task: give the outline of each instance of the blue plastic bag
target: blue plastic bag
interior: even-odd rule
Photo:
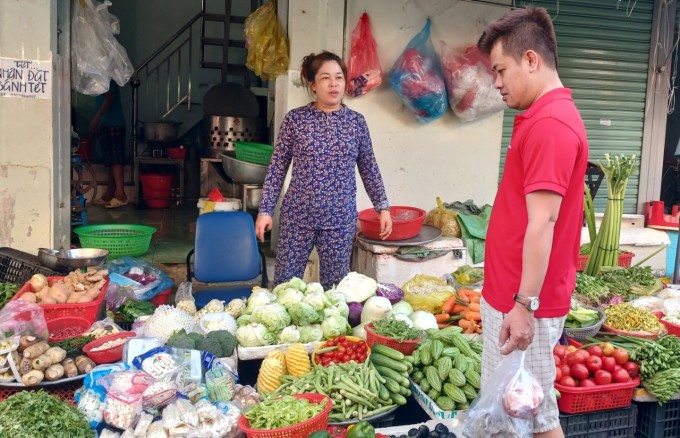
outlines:
[[[174,282],[167,274],[151,263],[143,259],[130,257],[126,256],[112,260],[104,266],[109,272],[126,276],[137,282],[141,283],[140,286],[124,286],[132,289],[135,299],[141,301],[148,300],[154,297],[160,293],[173,286]]]
[[[418,121],[422,123],[429,123],[443,116],[447,109],[448,102],[445,85],[438,57],[430,39],[430,19],[419,33],[413,37],[393,66],[389,74],[391,88],[395,90],[402,100],[414,113]]]

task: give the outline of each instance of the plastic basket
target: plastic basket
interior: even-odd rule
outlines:
[[[84,353],[97,364],[105,364],[117,362],[122,359],[123,350],[124,343],[114,347],[99,351],[92,351],[92,349],[101,346],[107,342],[122,338],[127,338],[136,336],[136,332],[121,332],[113,334],[107,335],[90,342],[83,347],[83,353]]]
[[[637,426],[637,436],[640,438],[680,438],[680,400],[672,400],[663,405],[653,402],[636,403],[638,411]]]
[[[560,414],[560,421],[565,438],[585,438],[634,437],[636,428],[637,418],[637,407],[633,404],[626,408],[603,411],[599,412],[569,415]]]
[[[89,303],[55,304],[39,304],[43,310],[46,322],[64,317],[78,317],[86,319],[90,325],[99,319],[100,313],[103,317],[105,301],[104,299],[109,285],[108,275],[105,279],[105,283],[96,299]],[[18,300],[24,293],[32,291],[29,283],[25,283],[23,287],[16,293],[12,300]],[[49,286],[55,281],[64,278],[63,276],[55,276],[47,278]]]
[[[375,344],[379,344],[387,346],[396,350],[406,355],[411,355],[417,346],[417,344],[422,340],[422,336],[415,340],[409,340],[399,341],[395,339],[378,334],[374,330],[374,324],[373,323],[365,325],[366,337],[366,341],[369,347],[371,347]]]
[[[666,327],[668,334],[673,335],[680,337],[680,325],[669,322],[662,319],[665,315],[663,312],[654,312],[654,313],[662,324]]]
[[[81,246],[85,248],[96,248],[108,250],[110,253],[108,258],[109,260],[124,256],[137,257],[143,255],[148,251],[152,236],[157,230],[156,228],[144,225],[106,224],[100,225],[92,225],[79,227],[73,230],[79,237]]]
[[[75,391],[84,385],[83,384],[82,380],[76,380],[57,385],[52,385],[44,387],[39,386],[25,387],[4,387],[0,386],[0,401],[4,401],[9,397],[19,392],[24,391],[42,390],[47,393],[58,398],[72,406],[76,405],[74,398]]]
[[[607,325],[608,324],[602,324],[601,330],[605,332],[613,333],[618,335],[636,337],[644,339],[656,340],[660,335],[664,333],[665,329],[663,325],[658,332],[639,332],[627,331],[616,329]]]
[[[596,335],[600,330],[602,326],[605,321],[606,317],[605,313],[599,309],[592,309],[597,310],[600,317],[599,321],[594,325],[589,327],[581,328],[563,328],[568,337],[578,341],[585,341],[589,337]]]
[[[618,254],[618,266],[621,267],[627,268],[631,266],[632,260],[635,254],[630,252],[622,252]],[[583,272],[585,269],[588,261],[589,255],[579,255],[577,263],[577,272]]]
[[[234,147],[236,159],[258,165],[268,166],[272,157],[274,148],[273,145],[250,142],[234,141]]]
[[[326,345],[328,341],[325,341],[321,343],[312,351],[311,359],[312,363],[312,365],[316,364],[316,352],[321,349],[326,348],[327,345]],[[366,342],[362,339],[361,338],[349,335],[345,335],[347,336],[344,336],[347,340],[355,342]],[[367,342],[367,344],[367,359],[371,352],[371,349]]]
[[[168,298],[170,294],[172,291],[172,286],[171,286],[157,295],[150,299],[148,301],[155,305],[157,307],[161,305],[167,304]]]
[[[24,284],[35,274],[42,274],[46,276],[62,275],[61,274],[42,265],[37,257],[33,255],[14,249],[3,246],[0,250],[0,282],[14,283],[18,285]]]
[[[314,417],[298,424],[283,428],[267,430],[251,429],[247,419],[243,415],[239,418],[238,425],[239,429],[243,432],[250,438],[306,438],[312,433],[321,430],[326,430],[328,426],[328,419],[329,413],[332,407],[332,402],[330,398],[324,395],[315,393],[294,395],[294,397],[301,399],[307,399],[311,403],[320,404],[325,401],[326,405],[323,411]]]
[[[63,317],[54,319],[47,322],[47,326],[49,334],[48,342],[50,343],[63,341],[72,338],[77,337],[89,329],[92,324],[89,320],[81,317]]]
[[[554,386],[560,392],[561,397],[557,400],[559,411],[568,414],[575,414],[621,408],[629,406],[631,403],[634,388],[638,386],[640,382],[639,378],[637,377],[629,382],[595,386],[596,387],[567,387],[555,382]]]
[[[392,219],[392,233],[384,240],[388,241],[403,240],[415,237],[420,233],[427,213],[423,210],[418,208],[406,206],[392,206],[390,212]],[[380,235],[380,215],[373,209],[366,209],[359,212],[358,218],[363,236],[368,239],[381,240]]]

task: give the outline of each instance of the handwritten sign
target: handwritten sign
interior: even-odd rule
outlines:
[[[51,99],[52,73],[52,68],[51,61],[41,61],[0,58],[0,97],[17,97],[41,99]]]

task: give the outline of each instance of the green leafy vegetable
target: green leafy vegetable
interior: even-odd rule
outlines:
[[[142,316],[153,315],[156,309],[155,305],[147,301],[131,301],[133,300],[124,303],[119,310],[122,317],[127,321],[134,321],[138,317]]]
[[[5,401],[0,403],[0,437],[13,436],[40,437],[57,436],[76,438],[81,437],[85,438],[94,437],[94,432],[83,415],[76,407],[70,406],[57,398],[48,394],[42,390],[36,391],[22,391],[9,397]]]
[[[581,273],[576,273],[576,282],[574,294],[574,298],[583,305],[597,307],[609,301],[612,297],[608,286],[602,279]]]
[[[72,358],[82,354],[82,350],[85,345],[96,338],[93,336],[79,336],[81,337],[72,338],[56,343],[51,344],[52,347],[59,347],[63,349],[67,352],[67,357]]]
[[[11,299],[16,293],[20,288],[19,286],[13,283],[5,282],[0,282],[0,309],[2,309]]]
[[[374,330],[377,334],[401,341],[408,340],[415,340],[422,336],[422,331],[410,327],[407,323],[392,316],[391,316],[382,320],[373,322],[375,329]]]
[[[612,293],[627,298],[631,294],[643,296],[653,295],[663,289],[663,283],[653,275],[650,265],[642,267],[632,267],[628,268],[614,267],[602,267],[602,273],[601,278],[606,284]]]

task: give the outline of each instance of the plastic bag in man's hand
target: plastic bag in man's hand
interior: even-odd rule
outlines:
[[[357,25],[352,34],[351,53],[348,64],[348,95],[355,97],[359,97],[367,93],[374,88],[378,87],[382,82],[382,71],[376,48],[376,43],[370,29],[370,21],[367,13],[363,13]]]
[[[524,367],[524,351],[516,350],[503,358],[487,381],[485,381],[481,391],[470,407],[463,431],[463,436],[469,438],[521,438],[533,436],[533,418],[543,400],[543,391],[529,372]]]

